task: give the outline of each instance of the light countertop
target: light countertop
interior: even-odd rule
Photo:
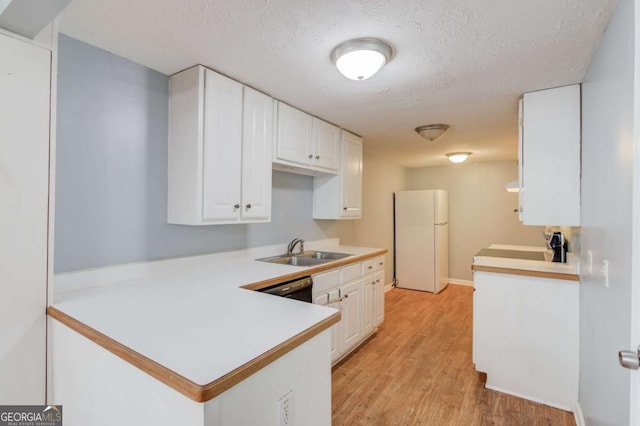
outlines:
[[[557,263],[544,260],[532,260],[541,252],[548,252],[545,247],[516,246],[512,245],[493,244],[488,247],[489,250],[483,249],[474,257],[472,269],[476,271],[484,271],[510,273],[509,271],[517,271],[522,275],[540,276],[544,277],[566,279],[574,281],[579,280],[577,268],[577,259],[570,253],[567,254],[567,264]],[[505,252],[505,255],[491,255],[492,251],[496,253]],[[519,251],[524,255],[518,256]]]
[[[286,342],[333,318],[332,324],[338,320],[338,311],[330,308],[274,296],[242,288],[260,283],[273,283],[329,269],[366,258],[384,254],[385,250],[336,245],[322,249],[354,255],[347,258],[317,267],[301,267],[255,261],[255,251],[247,251],[244,257],[242,253],[202,256],[158,262],[151,266],[145,265],[145,273],[127,271],[128,266],[73,273],[57,278],[61,281],[85,281],[85,286],[55,294],[53,308],[198,385],[204,386],[222,378]],[[92,286],[92,280],[100,285]]]

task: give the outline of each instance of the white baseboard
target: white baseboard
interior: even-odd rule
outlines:
[[[472,287],[474,286],[473,281],[449,278],[448,281],[449,284],[458,285],[468,286]]]
[[[389,283],[384,286],[384,292],[387,292],[393,289],[393,283]]]
[[[574,411],[574,418],[577,426],[586,426],[586,424],[584,418],[579,401],[578,401],[575,406]]]
[[[562,404],[551,403],[542,399],[531,397],[527,395],[501,388],[488,383],[485,384],[485,388],[517,397],[545,405],[565,411],[572,412],[571,408],[567,406],[561,405]]]

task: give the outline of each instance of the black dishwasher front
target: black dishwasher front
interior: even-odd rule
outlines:
[[[258,291],[282,297],[291,298],[289,299],[299,300],[310,303],[312,302],[312,288],[313,282],[311,276],[306,276],[293,280],[260,289]]]

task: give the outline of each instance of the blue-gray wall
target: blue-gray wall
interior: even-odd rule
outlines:
[[[265,224],[204,226],[196,227],[166,224],[167,181],[168,77],[162,74],[82,42],[61,34],[59,44],[57,124],[54,265],[55,272],[60,272],[139,261],[216,252],[287,242],[297,236],[309,239],[351,236],[351,222],[312,221],[312,178],[274,171],[272,223]]]
[[[593,275],[582,273],[580,287],[580,374],[579,401],[587,425],[628,425],[630,421],[630,373],[618,365],[617,351],[629,348],[631,316],[632,246],[631,238],[633,223],[632,209],[633,191],[634,103],[634,0],[619,0],[599,46],[593,57],[582,87],[582,161],[581,250],[584,259],[588,249],[593,252]],[[609,288],[604,286],[601,271],[603,259],[609,261]]]

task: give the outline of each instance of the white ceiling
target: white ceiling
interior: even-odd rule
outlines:
[[[509,160],[517,158],[517,100],[523,92],[581,82],[616,0],[224,0],[74,0],[60,16],[60,31],[169,75],[199,62],[364,137],[367,151],[407,167],[447,165],[446,152],[472,150],[474,162]],[[341,76],[330,60],[330,51],[340,42],[356,37],[381,37],[394,47],[394,58],[377,74],[367,81],[355,82]],[[437,142],[427,142],[412,131],[416,126],[442,122],[452,126]]]

